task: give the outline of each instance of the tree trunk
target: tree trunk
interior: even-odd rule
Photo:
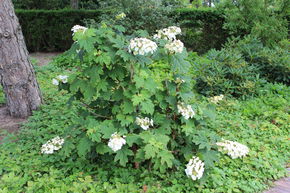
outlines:
[[[70,0],[71,8],[74,9],[78,9],[78,7],[79,1],[77,0]]]
[[[42,102],[41,95],[39,87],[35,77],[34,69],[29,59],[28,53],[18,19],[15,14],[13,5],[11,0],[1,0],[0,7],[0,82],[3,87],[6,99],[6,102],[10,115],[16,117],[26,117],[31,115],[32,111],[37,109]]]

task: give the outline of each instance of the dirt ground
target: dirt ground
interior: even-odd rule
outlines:
[[[35,53],[31,53],[30,56],[31,57],[37,60],[39,62],[37,63],[39,66],[43,66],[49,64],[52,59],[56,56],[62,53],[55,52],[49,53],[45,53],[37,52]]]
[[[7,108],[3,105],[4,106],[0,106],[0,142],[1,140],[5,134],[6,130],[9,133],[13,133],[18,131],[20,127],[19,127],[21,123],[25,122],[26,120],[27,119],[15,118],[11,117],[8,113],[8,112]]]

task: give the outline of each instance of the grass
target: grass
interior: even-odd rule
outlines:
[[[56,154],[51,156],[44,156],[39,153],[41,145],[54,136],[62,134],[78,117],[74,106],[70,108],[66,103],[69,97],[67,93],[58,91],[55,86],[51,84],[51,79],[63,72],[63,70],[52,65],[37,67],[36,72],[44,98],[44,103],[39,111],[35,112],[17,136],[9,135],[0,146],[0,192],[6,193],[29,192],[61,193],[70,192],[143,192],[199,192],[263,192],[273,181],[286,175],[285,167],[289,160],[289,142],[288,138],[289,130],[287,124],[290,120],[289,113],[289,87],[276,84],[267,84],[257,97],[244,100],[245,101],[227,98],[217,106],[217,119],[210,127],[224,138],[246,144],[251,150],[249,155],[242,159],[231,159],[227,156],[220,156],[220,160],[213,169],[207,172],[206,176],[199,181],[193,182],[185,176],[183,166],[175,170],[162,174],[142,168],[136,169],[129,165],[125,168],[117,166],[109,157],[98,157],[96,162],[78,158],[64,158]],[[17,143],[10,142],[18,139]]]

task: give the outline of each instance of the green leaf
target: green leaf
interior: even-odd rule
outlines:
[[[121,122],[121,126],[128,126],[134,122],[134,120],[133,116],[126,115],[120,114],[119,114],[116,116],[117,120]]]
[[[87,154],[91,149],[92,144],[93,144],[91,140],[86,136],[85,136],[81,138],[77,146],[77,151],[79,156],[83,158],[85,158],[85,157]]]
[[[185,57],[180,54],[175,54],[177,55],[171,55],[170,58],[170,63],[172,64],[172,68],[174,72],[185,73],[187,73],[188,72],[190,67],[190,63],[183,58]]]
[[[126,136],[126,142],[130,148],[135,142],[136,144],[140,143],[140,139],[141,139],[139,135],[135,134],[130,134]]]
[[[104,154],[109,152],[112,150],[105,144],[100,143],[96,145],[96,152],[100,154]]]
[[[122,109],[124,114],[129,114],[133,112],[134,112],[134,108],[132,102],[127,100],[122,104]]]
[[[113,122],[112,120],[106,120],[102,122],[101,121],[100,125],[97,126],[102,134],[103,134],[103,138],[108,139],[109,139],[114,132],[116,132],[116,128],[114,127]]]
[[[158,153],[159,152],[157,148],[150,144],[147,144],[144,148],[145,154],[145,158],[147,159],[154,158]]]
[[[199,156],[203,161],[204,159],[205,166],[208,168],[210,168],[214,166],[214,162],[218,161],[218,152],[213,150],[209,150],[209,151],[205,149],[203,150],[202,150],[198,153],[200,154]]]
[[[171,168],[173,164],[174,157],[172,153],[170,151],[166,151],[164,150],[158,153],[160,158],[161,158],[161,164],[167,164],[168,167]]]
[[[151,100],[147,100],[143,102],[141,102],[141,108],[143,112],[149,114],[153,114],[154,112],[154,105]]]
[[[114,161],[116,162],[119,161],[120,165],[125,166],[126,166],[126,164],[128,161],[128,156],[130,156],[134,155],[132,151],[130,149],[126,148],[122,148],[122,149],[117,151]]]

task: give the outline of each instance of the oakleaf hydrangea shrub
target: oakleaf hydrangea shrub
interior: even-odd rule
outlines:
[[[219,138],[215,133],[211,131],[208,122],[214,120],[214,106],[201,103],[195,99],[192,89],[192,78],[189,72],[190,65],[187,59],[187,52],[182,43],[176,36],[180,33],[180,29],[176,26],[167,29],[174,29],[168,38],[154,38],[148,35],[141,37],[123,35],[125,31],[124,27],[120,26],[101,23],[98,28],[89,28],[84,30],[80,27],[74,33],[73,38],[75,42],[70,50],[78,57],[80,62],[76,72],[69,77],[68,83],[61,82],[60,88],[67,88],[73,96],[71,100],[77,100],[82,104],[79,108],[79,117],[78,124],[67,130],[67,137],[63,149],[64,155],[68,157],[77,155],[83,159],[97,160],[99,156],[111,157],[116,162],[123,166],[131,164],[137,167],[145,167],[163,172],[170,168],[185,168],[186,175],[196,180],[201,178],[205,169],[213,166],[213,162],[216,161],[218,148],[216,144]]]

